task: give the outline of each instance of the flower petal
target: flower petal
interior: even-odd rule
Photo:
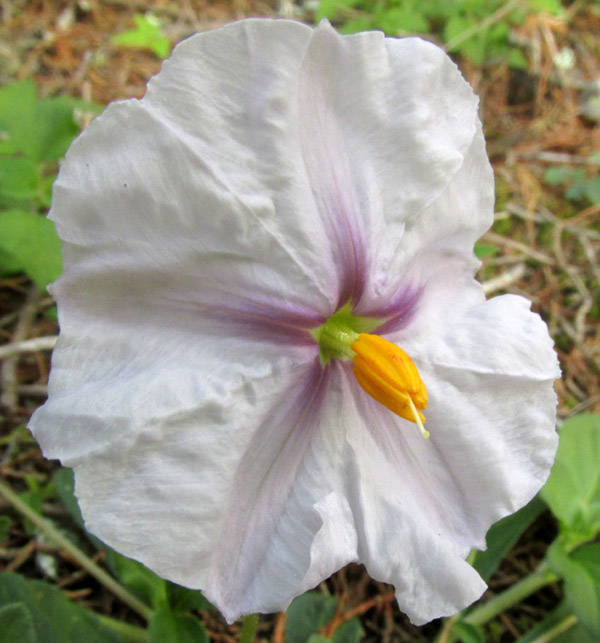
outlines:
[[[341,37],[325,22],[315,30],[300,71],[299,110],[303,154],[311,188],[332,244],[334,263],[341,272],[340,305],[350,298],[357,302],[364,291],[366,270],[372,259],[367,251],[375,240],[399,240],[404,222],[416,216],[441,194],[459,168],[475,134],[477,118],[477,99],[452,62],[439,48],[419,39],[386,39],[377,31]]]
[[[486,155],[485,142],[479,122],[476,133],[460,168],[442,194],[420,213],[407,219],[400,235],[395,237],[388,232],[373,243],[373,258],[366,291],[355,310],[357,314],[386,319],[386,323],[378,329],[380,333],[390,333],[402,328],[408,333],[417,332],[424,334],[431,318],[439,317],[439,311],[450,309],[454,315],[484,299],[483,289],[472,277],[480,264],[473,254],[474,243],[490,226],[493,220],[494,182],[492,170]],[[414,328],[406,328],[418,317],[418,325]]]
[[[348,501],[340,490],[337,462],[343,451],[330,445],[343,437],[333,424],[333,413],[338,411],[339,396],[329,397],[331,375],[314,356],[309,364],[295,365],[293,374],[280,368],[221,390],[214,387],[207,391],[185,385],[181,376],[167,385],[162,398],[179,396],[179,405],[169,398],[169,413],[140,408],[143,430],[134,433],[127,424],[133,409],[121,408],[128,418],[117,416],[115,407],[132,392],[129,387],[120,398],[113,389],[102,401],[114,404],[102,417],[78,415],[79,408],[71,410],[69,436],[57,410],[60,400],[36,413],[31,427],[50,455],[67,453],[64,462],[75,469],[76,491],[87,528],[115,549],[140,561],[164,577],[186,586],[202,589],[230,622],[242,614],[285,609],[291,600],[357,557],[356,534]],[[93,431],[105,431],[110,422],[119,429],[109,442],[97,443],[95,453],[77,453],[64,440],[95,439]],[[64,441],[49,436],[44,426],[53,423]],[[185,400],[190,388],[195,389],[200,401]],[[154,386],[148,393],[149,403],[158,392]],[[82,427],[91,418],[94,424]]]
[[[429,401],[425,414],[431,437],[424,441],[412,425],[398,418],[384,417],[381,409],[353,383],[354,395],[370,437],[355,435],[357,465],[367,485],[370,470],[385,471],[384,459],[396,480],[381,485],[381,490],[364,491],[373,536],[359,552],[373,577],[396,584],[399,603],[414,623],[422,623],[441,614],[451,614],[475,599],[483,587],[458,562],[472,547],[485,548],[485,535],[491,524],[527,503],[543,484],[550,470],[556,449],[554,380],[559,374],[556,357],[545,324],[529,310],[529,302],[519,297],[505,296],[471,307],[462,319],[445,325],[438,336],[420,337],[403,346],[417,366],[428,391]],[[402,554],[389,544],[384,525],[392,521],[394,507],[408,515],[401,522],[414,533],[408,540],[404,534],[393,535]],[[385,557],[397,565],[386,572]],[[377,517],[377,494],[383,516]],[[463,579],[453,587],[452,575]],[[371,440],[377,445],[370,447],[363,442]],[[377,489],[378,481],[368,482]]]
[[[223,316],[247,312],[248,292],[257,306],[302,317],[312,314],[312,325],[321,323],[337,304],[337,276],[330,258],[329,243],[311,198],[303,163],[297,129],[297,88],[299,68],[313,31],[304,25],[289,21],[248,20],[192,37],[178,46],[158,76],[151,81],[145,99],[115,102],[84,131],[68,152],[55,186],[51,216],[63,241],[73,245],[70,262],[89,277],[98,274],[103,280],[121,281],[134,270],[155,280],[162,292],[149,293],[149,297],[208,307],[221,306]],[[146,283],[132,281],[127,288],[138,295],[146,292]]]

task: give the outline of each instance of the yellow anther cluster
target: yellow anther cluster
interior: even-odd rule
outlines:
[[[423,436],[427,438],[429,434],[424,428],[425,417],[418,409],[425,410],[427,403],[427,392],[416,367],[406,352],[394,344],[377,335],[362,333],[350,348],[355,352],[353,372],[362,388],[376,400],[401,417],[417,424]]]

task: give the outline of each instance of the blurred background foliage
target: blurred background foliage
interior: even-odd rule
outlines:
[[[495,226],[475,247],[482,264],[479,275],[489,296],[508,291],[527,296],[550,326],[564,374],[557,385],[562,440],[552,476],[538,497],[522,510],[491,527],[487,552],[473,552],[470,561],[491,587],[480,603],[456,616],[416,629],[396,608],[392,588],[371,580],[361,566],[348,566],[314,591],[294,600],[287,613],[260,618],[258,638],[276,643],[389,641],[585,643],[600,640],[600,284],[600,2],[593,0],[310,0],[306,2],[246,0],[43,0],[0,3],[0,334],[0,384],[2,408],[0,446],[0,643],[39,641],[149,641],[153,642],[234,641],[242,636],[241,624],[227,625],[200,594],[160,579],[140,564],[116,553],[85,531],[73,491],[72,473],[44,460],[24,425],[45,396],[49,361],[45,348],[57,331],[54,303],[45,288],[61,273],[60,245],[48,214],[53,180],[71,141],[110,100],[143,95],[146,82],[177,42],[194,32],[250,15],[283,16],[314,23],[326,18],[344,34],[376,28],[392,36],[420,35],[444,47],[454,58],[479,95],[487,142],[498,185]]]

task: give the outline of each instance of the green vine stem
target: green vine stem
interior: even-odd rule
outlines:
[[[149,643],[150,639],[150,636],[147,630],[141,628],[119,620],[93,612],[93,616],[101,625],[117,634],[121,643]]]
[[[513,585],[505,591],[472,610],[462,618],[460,614],[447,620],[445,625],[437,639],[437,643],[452,643],[457,640],[457,636],[452,631],[453,624],[458,620],[478,626],[486,623],[506,610],[541,588],[558,580],[558,576],[552,572],[546,563],[542,562],[531,574]]]
[[[51,522],[47,520],[32,509],[15,494],[12,489],[0,481],[0,495],[6,499],[12,506],[35,525],[37,529],[50,539],[99,582],[144,619],[148,622],[152,614],[152,610],[122,586],[105,571],[95,563],[53,526]]]
[[[530,643],[548,643],[556,638],[578,623],[577,615],[571,614],[561,621],[553,628],[547,631],[541,636]]]
[[[551,571],[545,562],[542,562],[530,575],[522,579],[503,592],[471,611],[463,620],[473,625],[480,625],[485,623],[522,600],[544,586],[552,583],[558,580],[558,576]]]
[[[258,622],[258,614],[245,616],[242,624],[242,628],[240,638],[240,643],[254,643],[255,639]]]

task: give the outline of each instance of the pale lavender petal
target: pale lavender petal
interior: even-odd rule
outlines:
[[[315,431],[319,429],[322,409],[329,388],[331,369],[325,370],[317,359],[310,370],[302,375],[289,391],[279,391],[268,417],[253,430],[252,440],[236,471],[217,546],[213,553],[208,584],[203,588],[208,598],[215,603],[229,620],[237,618],[243,611],[258,603],[261,610],[277,609],[277,605],[259,605],[266,597],[254,594],[253,588],[276,533],[299,470],[305,458]],[[291,570],[298,561],[290,560],[288,564]],[[299,556],[306,556],[308,551],[298,552]],[[277,585],[277,579],[271,581]]]
[[[478,123],[476,134],[459,170],[446,187],[443,193],[424,210],[404,221],[402,227],[375,240],[372,246],[372,261],[364,296],[356,308],[357,313],[385,317],[390,305],[403,306],[403,298],[413,293],[419,293],[413,304],[419,309],[412,319],[417,319],[419,328],[411,327],[409,332],[426,331],[433,318],[453,316],[484,296],[481,287],[474,282],[473,275],[480,264],[473,254],[474,243],[492,223],[494,194],[493,174],[486,155],[484,136]],[[390,320],[385,332],[394,332],[407,327],[400,313],[398,324]]]
[[[340,286],[338,306],[350,300],[356,303],[366,294],[367,279],[374,268],[378,279],[381,266],[380,245],[398,244],[405,222],[414,218],[442,193],[460,167],[475,134],[477,118],[476,99],[456,68],[439,49],[418,39],[385,39],[381,33],[372,32],[340,37],[327,23],[322,23],[314,32],[301,67],[298,95],[299,107],[299,124],[304,162],[311,190],[327,235]]]

